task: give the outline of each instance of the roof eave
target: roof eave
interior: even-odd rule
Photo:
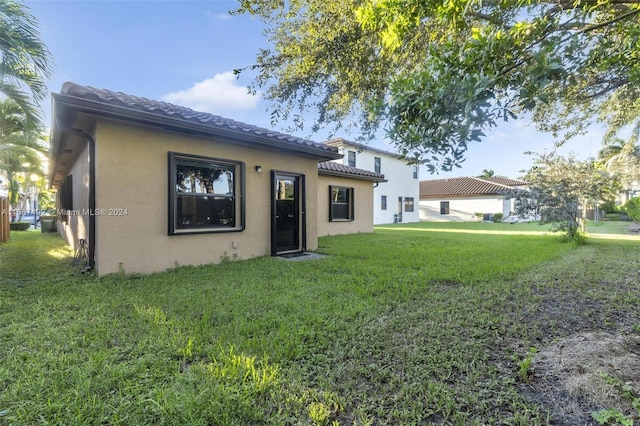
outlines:
[[[333,150],[325,150],[312,147],[293,144],[281,141],[279,145],[274,145],[274,138],[252,134],[239,130],[227,129],[223,127],[212,127],[208,125],[195,123],[181,118],[164,116],[145,111],[120,106],[94,100],[62,94],[53,94],[53,104],[62,108],[73,108],[81,112],[125,120],[158,127],[177,132],[195,135],[222,137],[244,145],[257,146],[272,150],[282,150],[315,158],[322,161],[327,160],[339,159],[344,156]],[[55,128],[52,132],[53,137],[57,134]],[[53,114],[53,121],[57,115]],[[54,120],[54,129],[56,124]]]
[[[323,175],[341,177],[363,180],[374,182],[387,182],[387,180],[383,178],[380,178],[372,176],[359,175],[350,173],[320,169],[318,169],[318,174]]]

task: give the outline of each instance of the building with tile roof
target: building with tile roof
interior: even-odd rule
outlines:
[[[342,158],[342,153],[335,147],[168,103],[66,82],[59,93],[53,94],[52,125],[50,144],[50,186],[57,191],[58,230],[73,248],[86,250],[86,263],[100,275],[116,272],[145,273],[165,270],[176,266],[217,263],[224,259],[245,259],[267,254],[286,255],[317,249],[319,235],[373,231],[373,186],[385,180],[383,174],[350,167],[326,166],[325,162]]]
[[[493,177],[488,179],[473,177],[457,177],[444,179],[425,180],[420,182],[420,219],[426,221],[476,221],[480,218],[487,219],[500,215],[506,220],[513,220],[513,200],[510,196],[514,191],[525,189],[527,183],[521,180],[511,179],[504,177]]]
[[[342,138],[335,138],[324,143],[328,146],[337,148],[344,157],[331,161],[347,166],[357,167],[376,173],[383,173],[386,179],[374,187],[374,202],[373,206],[374,224],[384,224],[398,222],[419,222],[419,216],[418,204],[419,198],[419,166],[410,163],[406,158],[398,154],[346,140]]]

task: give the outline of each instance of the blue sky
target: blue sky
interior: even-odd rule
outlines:
[[[231,70],[253,64],[259,49],[269,47],[262,34],[263,26],[259,21],[247,16],[229,16],[228,11],[237,8],[237,2],[225,0],[179,1],[162,1],[24,0],[40,24],[41,37],[52,53],[55,63],[55,71],[48,83],[50,92],[58,92],[64,82],[68,81],[174,103],[256,125],[271,128],[268,103],[259,96],[248,95],[246,87],[252,80],[249,74],[236,79]],[[525,155],[525,151],[542,152],[553,148],[552,136],[537,132],[524,118],[502,124],[491,132],[483,142],[470,145],[463,167],[452,172],[430,175],[423,169],[421,179],[479,175],[485,169],[493,169],[497,175],[518,177],[521,170],[531,167],[531,156]],[[602,129],[596,128],[590,134],[571,141],[563,147],[564,153],[573,152],[580,158],[597,155],[603,135]],[[313,135],[305,131],[295,135],[322,142],[330,136],[325,130]],[[387,150],[394,150],[382,138],[370,145]],[[50,101],[42,105],[49,123],[50,119]],[[357,135],[337,132],[336,136],[354,140]],[[287,124],[283,124],[275,130],[284,131]],[[310,123],[314,117],[306,117]]]

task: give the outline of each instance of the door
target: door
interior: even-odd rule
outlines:
[[[305,247],[305,230],[303,217],[304,215],[303,176],[273,172],[272,187],[272,255],[291,253],[303,251]]]

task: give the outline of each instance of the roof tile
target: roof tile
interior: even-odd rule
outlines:
[[[320,173],[324,172],[327,174],[336,174],[345,175],[364,178],[368,180],[381,181],[385,179],[383,174],[373,172],[365,170],[335,162],[328,161],[318,163],[318,169]]]
[[[172,104],[167,102],[151,100],[146,98],[89,86],[84,86],[70,82],[63,84],[61,92],[64,95],[90,100],[113,106],[128,108],[133,110],[171,118],[177,118],[188,122],[206,125],[210,127],[217,127],[240,133],[251,134],[261,138],[269,139],[278,145],[283,144],[301,146],[327,153],[330,157],[337,158],[337,148],[321,143],[248,124],[209,113],[196,111],[186,107]]]
[[[515,186],[519,186],[526,185],[526,182],[517,180],[511,180],[507,178],[502,178],[506,181],[512,181],[517,182],[517,185],[508,185],[474,177],[457,177],[445,179],[427,180],[420,182],[420,198],[443,197],[451,196],[452,197],[457,197],[475,195],[500,195],[513,190]]]

